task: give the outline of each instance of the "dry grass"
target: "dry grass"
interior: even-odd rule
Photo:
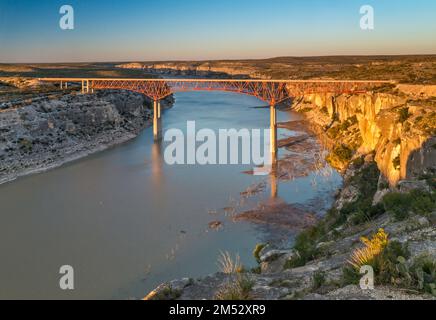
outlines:
[[[232,274],[239,273],[243,271],[243,266],[240,260],[240,256],[236,255],[234,259],[233,258],[230,254],[230,253],[226,251],[227,252],[220,252],[220,255],[218,259],[218,263],[221,271],[222,272],[226,274]]]

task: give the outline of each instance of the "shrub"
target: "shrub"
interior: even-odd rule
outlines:
[[[380,174],[377,164],[374,162],[369,165],[358,172],[352,177],[350,181],[353,185],[357,186],[361,195],[361,198],[373,198],[377,190],[377,186]]]
[[[411,202],[411,207],[413,211],[421,215],[430,215],[436,208],[436,196],[435,192],[431,193],[424,192],[420,190],[413,190],[410,192]]]
[[[238,275],[235,279],[231,279],[220,288],[219,288],[214,297],[215,300],[241,300],[239,301],[248,300],[254,299],[251,293],[254,283],[248,276],[244,275]]]
[[[400,279],[404,277],[402,268],[402,264],[409,258],[410,254],[406,246],[397,241],[393,241],[389,243],[389,244],[380,256],[377,257],[372,265],[374,269],[376,282],[380,284],[398,284]]]
[[[358,171],[351,179],[350,183],[358,188],[359,192],[359,198],[355,201],[344,205],[337,216],[334,226],[339,226],[345,223],[350,215],[352,217],[350,222],[355,225],[369,221],[382,214],[385,212],[384,207],[381,205],[372,206],[374,196],[377,190],[377,186],[380,172],[376,164],[374,163]]]
[[[351,149],[344,145],[342,145],[337,147],[333,150],[333,154],[340,160],[344,162],[350,161],[353,155],[353,151]]]
[[[354,167],[359,168],[361,168],[365,163],[364,159],[363,157],[359,157],[355,159],[354,159],[352,163]]]
[[[324,224],[321,220],[317,225],[310,228],[301,232],[296,238],[295,242],[294,247],[298,254],[294,257],[285,263],[284,268],[287,269],[303,266],[308,262],[316,258],[319,253],[316,247],[318,241],[324,237],[326,233]]]
[[[383,204],[380,203],[374,206],[373,207],[371,199],[366,199],[366,200],[359,203],[358,207],[354,210],[353,211],[354,213],[351,218],[351,223],[354,225],[358,225],[363,223],[368,222],[381,215],[385,212]]]
[[[315,272],[312,278],[313,285],[312,289],[316,290],[322,287],[326,282],[326,276],[325,272],[321,271],[316,271],[318,272]]]
[[[414,212],[421,215],[429,215],[432,211],[436,209],[436,197],[435,193],[429,193],[419,190],[413,190],[409,193],[391,193],[386,195],[383,199],[383,203],[386,210],[390,212],[394,216],[396,220],[401,221],[407,218],[410,211]]]
[[[403,123],[410,118],[409,108],[407,107],[406,107],[398,110],[399,118],[399,122],[402,123]]]
[[[261,263],[260,257],[260,253],[266,246],[266,244],[257,244],[253,252],[253,255],[257,262],[257,263]]]
[[[360,271],[361,270],[356,270],[355,268],[350,265],[347,264],[342,270],[342,278],[341,280],[342,286],[351,285],[358,285],[361,278]]]
[[[408,211],[410,210],[410,200],[408,195],[399,193],[390,193],[383,197],[383,203],[386,211],[390,212],[398,222],[406,219],[409,215]]]
[[[175,300],[179,298],[181,296],[182,292],[178,290],[173,289],[171,285],[167,285],[158,292],[154,291],[148,295],[145,299],[146,300],[171,300]]]
[[[431,294],[436,297],[436,260],[431,257],[432,256],[426,255],[421,255],[420,257],[416,258],[411,267],[410,272],[415,286],[420,290]]]

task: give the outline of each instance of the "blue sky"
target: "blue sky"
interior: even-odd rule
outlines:
[[[361,54],[391,54],[436,53],[436,1],[432,0],[217,0],[42,0],[0,0],[0,62],[50,62],[160,60],[191,60],[257,58],[290,56]],[[362,31],[359,26],[360,7],[367,4],[372,5],[375,11],[375,31]],[[59,28],[59,8],[65,4],[73,5],[75,13],[75,29],[66,31]]]

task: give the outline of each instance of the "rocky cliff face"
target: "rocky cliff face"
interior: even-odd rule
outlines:
[[[147,69],[148,72],[160,74],[182,76],[189,76],[208,77],[212,76],[218,78],[228,78],[230,77],[245,78],[249,77],[254,78],[268,78],[267,76],[260,73],[255,68],[233,62],[226,63],[222,62],[217,65],[213,65],[208,62],[192,62],[194,63],[186,62],[175,62],[173,63],[170,62],[166,63],[143,63],[145,64],[137,63],[133,63],[118,65],[117,68],[130,69]]]
[[[126,91],[100,91],[95,94],[86,95],[71,93],[52,99],[47,98],[30,100],[27,105],[16,108],[8,108],[0,112],[0,183],[12,180],[19,176],[48,169],[133,138],[147,124],[150,117],[148,103],[142,95]]]
[[[333,165],[342,171],[357,154],[375,153],[375,159],[383,175],[387,178],[391,185],[395,185],[400,180],[416,178],[427,170],[436,167],[436,111],[432,101],[410,100],[407,95],[400,93],[369,93],[367,94],[334,96],[330,94],[314,94],[296,99],[295,108],[305,113],[310,122],[323,134],[326,142],[333,151],[338,150],[336,156],[330,158]],[[343,149],[338,149],[339,145]]]

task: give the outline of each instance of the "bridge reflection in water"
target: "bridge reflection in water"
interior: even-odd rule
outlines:
[[[270,107],[270,144],[271,162],[274,167],[277,162],[277,122],[276,105],[295,97],[318,93],[345,94],[364,93],[381,86],[395,83],[391,81],[355,80],[266,80],[244,79],[121,79],[99,78],[40,78],[39,81],[59,83],[61,88],[67,88],[69,83],[81,83],[82,94],[89,93],[101,89],[121,89],[140,93],[153,100],[153,134],[155,142],[159,142],[162,138],[162,113],[160,101],[175,92],[196,91],[225,91],[253,96],[267,103]],[[272,170],[271,177],[271,190],[273,198],[277,196],[277,178],[276,170]],[[153,154],[161,152],[153,149]]]

